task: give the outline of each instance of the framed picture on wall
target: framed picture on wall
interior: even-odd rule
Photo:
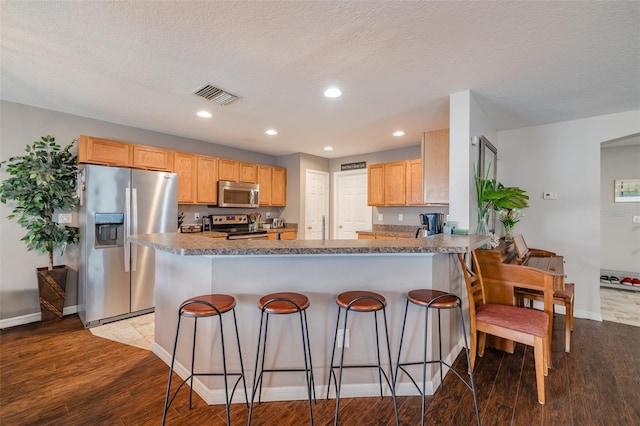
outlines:
[[[614,184],[614,202],[640,202],[640,179],[615,179]]]

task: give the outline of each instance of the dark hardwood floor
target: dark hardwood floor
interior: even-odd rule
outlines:
[[[73,315],[51,325],[31,324],[0,331],[0,425],[160,425],[168,367],[151,352],[96,337],[83,328],[77,316]],[[564,353],[564,316],[558,315],[554,323],[553,366],[546,381],[546,405],[537,404],[532,349],[519,344],[513,356],[489,349],[476,365],[476,378],[482,425],[640,425],[640,328],[616,323],[575,319],[571,354]],[[450,373],[445,379],[445,391],[428,398],[426,405],[427,424],[467,425],[475,423],[471,393]],[[387,398],[341,399],[341,425],[394,425],[391,399]],[[188,392],[184,389],[171,407],[167,425],[225,425],[225,406],[208,406],[194,394],[194,409],[188,410]],[[262,403],[254,409],[253,425],[303,425],[309,423],[307,401]],[[420,419],[420,397],[398,397],[398,404],[401,425],[417,425]],[[334,400],[318,399],[314,407],[315,425],[327,425],[333,422]],[[247,423],[247,410],[245,404],[233,404],[232,424]],[[461,355],[455,364],[462,365]]]

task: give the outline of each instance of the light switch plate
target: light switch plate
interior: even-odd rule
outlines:
[[[634,215],[632,221],[635,224],[640,224],[640,215]]]
[[[403,214],[399,214],[398,216],[398,220],[401,221],[403,221]]]
[[[378,214],[378,219],[379,221],[383,221],[383,214],[381,213]]]
[[[544,192],[543,195],[543,199],[547,200],[552,199],[554,200],[558,198],[558,193],[556,192]]]

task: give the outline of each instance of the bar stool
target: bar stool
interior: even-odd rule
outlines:
[[[379,373],[380,389],[380,396],[383,397],[382,384],[382,377],[383,375],[391,391],[394,409],[396,424],[399,424],[397,407],[395,395],[395,381],[392,368],[392,362],[386,312],[386,299],[378,293],[366,291],[349,291],[339,294],[336,298],[336,303],[338,306],[338,317],[336,323],[328,383],[327,390],[327,399],[328,399],[332,376],[336,384],[336,405],[334,419],[334,425],[338,425],[340,392],[343,368],[377,368]],[[378,363],[373,365],[344,365],[344,351],[345,335],[342,336],[342,347],[339,366],[334,365],[335,352],[341,313],[343,309],[345,312],[343,326],[343,330],[347,329],[348,312],[362,313],[373,312],[375,324],[377,356]],[[379,342],[378,321],[377,314],[380,310],[382,311],[386,336],[387,349],[390,368],[390,374],[388,377],[381,365]],[[336,380],[334,369],[339,367],[339,375]]]
[[[181,304],[178,310],[178,319],[167,388],[162,420],[162,424],[165,424],[168,409],[181,388],[186,382],[190,381],[189,409],[192,409],[193,377],[198,376],[223,376],[225,385],[225,400],[227,420],[227,424],[230,424],[230,404],[238,384],[242,380],[245,391],[245,398],[248,406],[248,398],[237,323],[235,311],[236,301],[233,296],[222,294],[209,294],[188,299]],[[223,366],[223,372],[205,373],[194,373],[195,350],[196,344],[197,319],[216,316],[220,318],[219,325]],[[194,325],[190,376],[183,380],[170,399],[169,398],[181,320],[183,317],[194,318]],[[222,314],[229,311],[233,312],[234,321],[241,371],[237,373],[227,372],[224,336],[222,322]],[[239,376],[235,382],[230,397],[228,392],[227,376]]]
[[[437,290],[425,289],[418,289],[409,292],[406,299],[405,310],[396,366],[395,375],[395,379],[398,379],[399,368],[406,373],[418,390],[422,397],[421,418],[421,424],[424,425],[425,407],[426,364],[436,363],[440,364],[440,378],[442,389],[444,392],[443,371],[443,366],[447,366],[472,392],[473,396],[476,416],[478,425],[480,425],[480,421],[478,408],[476,391],[474,382],[473,373],[471,366],[461,300],[457,295]],[[461,327],[464,340],[468,371],[470,376],[470,381],[468,382],[450,365],[442,359],[441,309],[455,309],[457,308],[460,314]],[[400,360],[409,303],[426,308],[425,319],[423,361],[401,363]],[[428,325],[429,313],[430,308],[437,309],[438,319],[438,336],[439,360],[427,360]],[[418,385],[411,375],[404,367],[410,365],[419,365],[423,365],[422,384],[422,390]]]
[[[313,373],[306,311],[310,304],[308,297],[300,293],[288,292],[279,292],[263,296],[259,301],[258,307],[261,311],[261,318],[258,342],[256,354],[255,373],[253,382],[251,402],[249,410],[248,424],[251,424],[253,404],[256,392],[258,392],[258,403],[261,403],[262,380],[264,372],[293,372],[304,371],[307,385],[309,404],[310,423],[313,424],[312,398],[315,402],[315,394]],[[298,313],[300,318],[301,336],[305,368],[290,368],[264,369],[269,317],[271,314],[276,315],[285,315]],[[260,346],[262,342],[262,357],[260,367],[258,371],[258,364],[260,357]],[[262,340],[263,324],[264,322],[264,341]]]

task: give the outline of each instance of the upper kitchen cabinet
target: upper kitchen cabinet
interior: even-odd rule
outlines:
[[[81,135],[79,139],[78,158],[79,163],[101,164],[105,165],[128,166],[132,165],[133,161],[133,153],[131,144],[110,140]]]
[[[423,158],[424,166],[422,175],[425,195],[424,204],[449,204],[449,129],[443,129],[423,133]]]
[[[152,170],[167,171],[171,171],[173,167],[173,158],[172,151],[155,147],[140,145],[132,145],[133,151],[133,157],[132,166]]]
[[[286,169],[277,167],[272,167],[271,192],[271,206],[286,206]]]
[[[173,170],[178,176],[178,204],[192,204],[196,202],[197,169],[198,159],[196,155],[182,152],[174,152]]]
[[[412,205],[422,205],[423,204],[422,165],[422,159],[415,159],[413,160],[407,160],[407,167],[406,185],[407,193],[407,204]]]
[[[217,188],[218,166],[218,159],[214,157],[200,156],[197,157],[197,178],[196,203],[201,204],[217,204]]]
[[[271,205],[272,179],[272,167],[268,166],[258,165],[257,168],[257,182],[259,186],[259,202],[260,206],[267,206]]]
[[[239,162],[235,160],[232,160],[220,158],[218,161],[218,180],[236,182],[238,182],[239,174]]]
[[[372,206],[392,206],[405,205],[407,197],[406,190],[406,174],[407,166],[406,161],[399,161],[388,163],[376,164],[368,166],[368,204]]]
[[[240,162],[238,164],[238,181],[248,183],[257,183],[257,164]]]

